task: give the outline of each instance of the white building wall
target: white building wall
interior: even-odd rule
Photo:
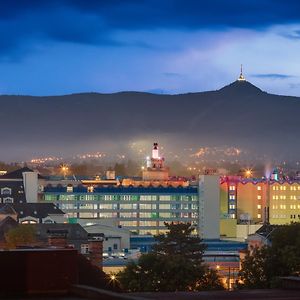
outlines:
[[[220,198],[219,175],[200,175],[199,178],[199,231],[202,238],[207,239],[220,239]]]
[[[129,249],[130,247],[130,231],[124,228],[121,228],[104,225],[96,224],[95,225],[83,226],[84,229],[89,233],[100,233],[104,234],[105,238],[107,238],[104,243],[104,247],[106,250],[109,246],[113,247],[113,244],[116,243],[118,244],[118,250],[126,248]]]
[[[38,201],[38,176],[37,172],[23,172],[23,178],[25,194],[27,203],[37,203]]]

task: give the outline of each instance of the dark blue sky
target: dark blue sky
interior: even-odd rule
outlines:
[[[245,75],[249,81],[270,92],[300,96],[300,1],[258,0],[172,0],[109,0],[105,1],[83,0],[13,0],[7,1],[1,0],[0,19],[0,93],[9,94],[53,95],[88,91],[103,92],[114,92],[124,90],[131,90],[170,93],[181,93],[217,89],[235,80],[239,72],[239,66],[243,62]]]

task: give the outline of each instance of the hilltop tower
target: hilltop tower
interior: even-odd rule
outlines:
[[[243,74],[243,66],[241,63],[240,77],[239,75],[238,81],[246,81],[246,80]]]

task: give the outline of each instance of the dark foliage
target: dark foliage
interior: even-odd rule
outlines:
[[[125,290],[133,292],[142,291],[184,291],[217,289],[221,289],[222,285],[217,274],[207,269],[202,259],[205,246],[202,241],[198,236],[192,235],[194,228],[189,224],[184,224],[164,223],[169,231],[165,234],[161,234],[156,237],[157,243],[153,248],[151,253],[142,255],[137,262],[130,262],[125,269],[118,274],[118,278],[122,286]]]
[[[248,252],[242,263],[242,268],[240,274],[243,281],[243,286],[250,288],[269,288],[277,285],[279,276],[300,275],[300,223],[294,223],[290,225],[278,226],[271,235],[272,245],[268,247],[256,248]]]

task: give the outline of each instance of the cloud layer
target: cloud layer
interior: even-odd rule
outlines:
[[[0,81],[0,93],[56,94],[80,91],[98,91],[107,92],[131,89],[138,90],[161,90],[175,92],[182,92],[217,88],[230,80],[229,73],[241,63],[245,64],[254,79],[268,87],[265,80],[280,79],[291,80],[282,93],[288,93],[290,85],[297,86],[297,71],[295,67],[289,66],[296,57],[300,36],[300,2],[295,0],[286,2],[279,0],[254,0],[250,1],[218,0],[203,1],[193,0],[125,0],[111,0],[107,1],[91,0],[55,0],[49,1],[29,0],[25,1],[11,0],[1,4],[0,17]],[[268,60],[275,62],[271,69]],[[285,59],[286,67],[280,62]],[[282,48],[281,44],[290,41]],[[230,72],[227,63],[232,65]],[[295,87],[292,93],[298,93]],[[279,53],[284,48],[286,52]]]

